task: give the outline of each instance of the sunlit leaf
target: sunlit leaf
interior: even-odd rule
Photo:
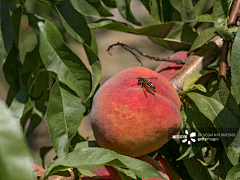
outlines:
[[[197,70],[199,71],[195,71],[188,76],[184,82],[183,89],[184,90],[188,89],[189,87],[202,77],[210,73],[214,73],[217,71],[213,70]]]
[[[221,136],[220,138],[223,144],[229,158],[233,165],[237,165],[240,153],[239,140],[240,142],[240,133],[238,132],[239,122],[237,118],[226,108],[220,103],[216,100],[212,98],[198,94],[198,93],[191,92],[187,94],[192,100],[193,100],[200,111],[205,116],[210,120],[211,120],[219,133],[223,133],[228,134],[234,133],[236,137],[232,136]],[[225,120],[227,119],[228,121]]]
[[[64,169],[72,167],[79,168],[87,170],[90,170],[95,169],[103,165],[119,166],[122,167],[128,168],[133,172],[140,178],[146,179],[149,178],[160,178],[162,177],[159,173],[154,167],[147,163],[143,161],[118,154],[115,152],[107,149],[101,148],[80,148],[82,149],[75,150],[63,157],[59,158],[51,164],[51,165],[47,170],[45,174],[45,178],[55,172]]]
[[[48,20],[40,19],[34,15],[28,14],[29,20],[30,20],[30,24],[39,35],[39,39],[40,43],[39,48],[40,55],[45,66],[47,70],[56,73],[60,81],[65,84],[76,92],[80,96],[85,100],[88,96],[90,92],[91,88],[91,74],[79,57],[71,51],[67,45],[64,42],[59,32],[54,24]]]
[[[199,36],[197,37],[192,45],[190,50],[188,51],[190,52],[194,51],[199,48],[205,44],[212,38],[215,36],[215,31],[216,31],[215,27],[210,28],[206,29],[202,32],[201,32]]]
[[[102,6],[100,0],[94,0],[96,1],[88,0],[80,0],[82,1],[76,0],[70,0],[70,1],[75,9],[80,13],[86,16],[90,16],[92,17],[99,18],[103,17],[112,16],[112,14],[106,9]]]
[[[232,46],[231,57],[231,74],[232,78],[231,79],[232,83],[232,87],[234,91],[234,95],[238,103],[240,102],[240,75],[239,77],[240,71],[240,58],[239,60],[240,54],[239,48],[240,44],[240,28],[239,31],[237,33]]]
[[[216,0],[214,5],[213,12],[214,21],[214,25],[217,31],[221,36],[222,37],[227,40],[231,40],[234,36],[234,35],[227,26],[228,18],[230,9],[233,2],[233,0],[226,0],[224,1],[220,0]]]
[[[230,169],[230,170],[227,175],[226,180],[228,180],[239,179],[240,177],[240,163],[237,164],[237,165]]]

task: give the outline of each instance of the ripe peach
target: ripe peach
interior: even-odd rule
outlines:
[[[96,140],[100,146],[131,157],[138,157],[147,154],[160,148],[171,139],[171,137],[179,131],[182,121],[179,110],[181,105],[180,100],[176,91],[166,78],[155,72],[149,69],[141,67],[131,67],[120,72],[111,78],[100,87],[94,97],[91,115],[91,121],[93,130]],[[149,79],[156,87],[156,91],[153,95],[143,87],[141,87],[137,79],[140,76],[146,78],[155,77],[158,79]]]
[[[173,76],[183,67],[183,64],[178,64],[167,62],[165,62],[161,64],[155,69],[155,72],[157,72],[169,80]],[[187,55],[188,51],[180,51],[175,53],[170,56],[170,59],[179,59],[183,60],[187,59]]]
[[[161,167],[163,167],[163,168],[171,180],[178,180],[182,179],[178,176],[179,175],[175,173],[171,168],[167,162],[162,156],[159,152],[155,159],[156,160],[158,161]]]
[[[83,180],[106,180],[104,179],[113,180],[122,180],[120,175],[119,174],[116,169],[115,169],[111,166],[102,166],[98,168],[93,170],[90,170],[90,172],[99,176],[108,177],[106,178],[99,178],[87,177],[86,175],[82,175],[81,178]],[[137,159],[144,161],[152,165],[162,176],[168,180],[170,179],[164,170],[158,163],[158,162],[150,157],[150,156],[145,155],[137,158]],[[152,179],[144,179],[147,180],[162,180],[162,178],[154,178]]]

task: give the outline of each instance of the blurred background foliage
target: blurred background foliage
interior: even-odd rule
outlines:
[[[102,67],[102,74],[100,84],[102,84],[113,75],[129,67],[137,66],[141,66],[141,65],[132,54],[120,47],[114,47],[111,52],[112,56],[106,51],[110,45],[120,42],[137,47],[140,50],[152,56],[159,57],[169,57],[173,52],[172,50],[168,50],[156,44],[146,37],[142,36],[119,32],[100,30],[92,30],[97,41],[98,47],[98,55],[100,59]],[[63,37],[68,46],[82,59],[85,64],[87,64],[87,58],[81,44],[66,32],[58,15],[47,6],[36,0],[27,0],[25,6],[27,12],[34,13],[52,21],[63,35]],[[36,129],[27,138],[35,164],[41,165],[40,148],[44,146],[52,146],[49,132],[45,118]],[[29,25],[27,16],[23,14],[20,27],[20,60],[25,59],[26,53],[32,51],[37,43],[37,38],[33,29]],[[130,8],[136,19],[142,23],[142,27],[154,24],[156,24],[156,22],[139,0],[132,0]],[[90,135],[89,139],[94,139],[92,133],[89,114],[83,118],[79,131],[85,138]],[[0,78],[0,98],[5,101],[6,101],[9,86],[4,77],[3,71],[1,71]],[[126,22],[135,28],[139,28],[139,26],[134,25],[123,19],[116,8],[110,8],[103,6],[107,9],[114,15],[109,18],[121,22]],[[156,62],[145,57],[141,57],[144,67],[154,70],[161,62]],[[53,149],[45,156],[45,163],[49,164],[56,154]],[[88,23],[94,22],[98,20],[97,18],[85,17]],[[209,27],[210,23],[203,23],[202,28]],[[9,4],[12,10],[16,9],[13,4]],[[211,3],[209,3],[210,7]]]

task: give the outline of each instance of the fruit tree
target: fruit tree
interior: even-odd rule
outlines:
[[[0,70],[8,86],[5,99],[0,101],[0,179],[23,180],[35,179],[108,179],[117,180],[162,179],[181,180],[224,179],[231,180],[240,178],[240,134],[239,130],[240,124],[240,62],[240,39],[239,20],[240,0],[91,0],[0,0]],[[33,164],[26,138],[36,130],[41,122],[46,120],[51,139],[52,147],[42,147],[40,153],[43,168]],[[164,55],[156,56],[148,52],[143,52],[141,48],[144,44],[139,43],[135,45],[121,41],[108,44],[107,37],[110,31],[134,35],[133,43],[141,36],[153,43],[155,47],[172,53],[169,58]],[[110,55],[117,57],[119,61],[114,63],[137,62],[134,66],[130,65],[114,75],[103,83],[101,80],[106,64],[110,62]],[[79,128],[83,120],[88,114],[91,118],[93,140],[83,135]],[[99,55],[103,49],[97,44],[100,30],[107,47],[104,51],[109,58],[101,59]],[[44,157],[52,148],[56,155],[48,165],[44,161]],[[140,11],[139,6],[144,9],[148,18],[139,18],[134,12]],[[80,56],[75,49],[71,42],[82,44]],[[158,64],[151,68],[143,66],[150,60]],[[111,53],[116,49],[122,49],[121,53]],[[124,59],[124,54],[129,54],[132,58]],[[124,22],[117,20],[115,16],[120,16]]]

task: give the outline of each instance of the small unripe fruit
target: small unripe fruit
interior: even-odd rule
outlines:
[[[168,80],[159,74],[149,69],[141,67],[131,67],[120,72],[108,80],[97,92],[94,97],[91,116],[93,130],[96,140],[101,147],[110,149],[121,154],[133,157],[138,157],[149,153],[158,149],[170,140],[172,136],[178,132],[181,126],[182,122],[179,109],[181,105],[180,100],[177,93]],[[141,87],[137,79],[139,76],[145,78],[155,77],[155,79],[149,79],[156,87],[156,91],[152,91],[152,93],[146,90],[145,86]]]

